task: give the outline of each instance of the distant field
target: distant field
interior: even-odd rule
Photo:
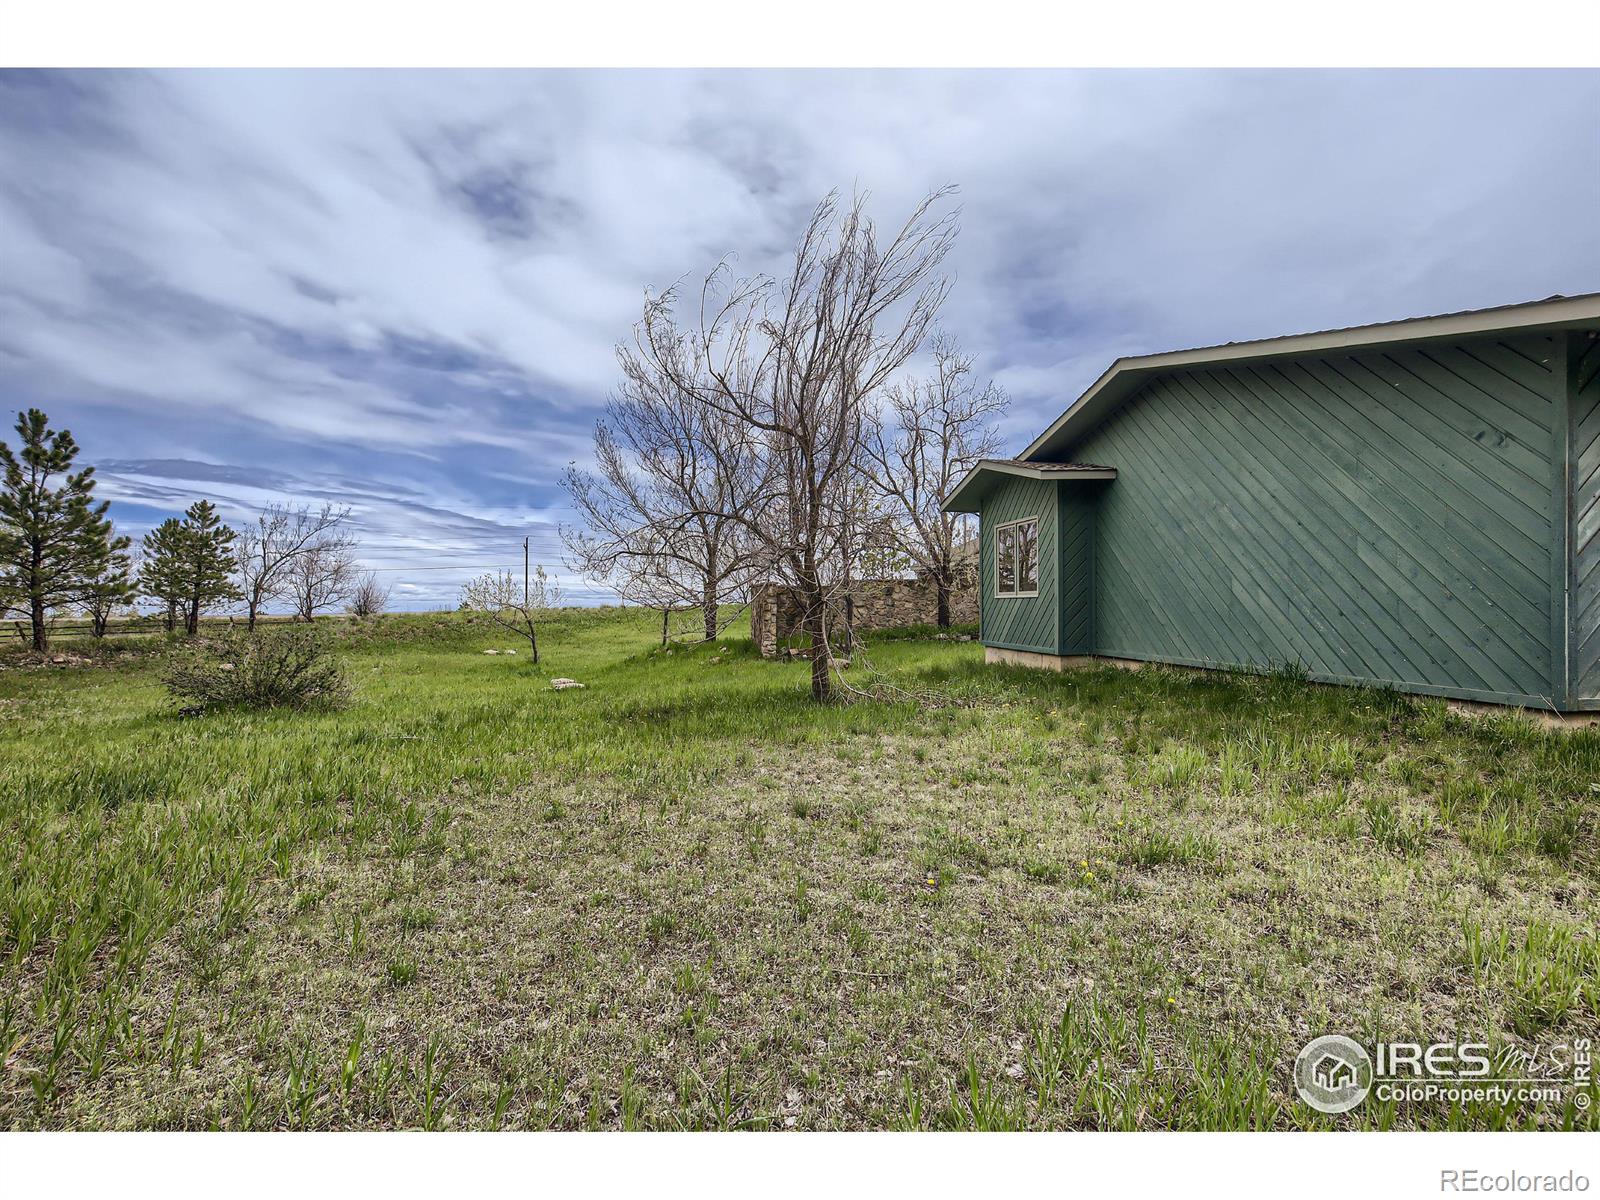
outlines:
[[[129,639],[88,665],[30,666],[11,652],[0,679],[0,1125],[16,1128],[1151,1128],[1596,1127],[1594,1099],[1512,1108],[1368,1103],[1344,1117],[1319,1116],[1294,1098],[1289,1068],[1314,1034],[1544,1046],[1600,1034],[1599,737],[1451,713],[1443,704],[1267,677],[1101,669],[1060,676],[983,666],[975,643],[883,638],[849,672],[855,684],[897,688],[897,699],[818,708],[808,701],[806,664],[760,661],[743,630],[714,645],[663,651],[648,613],[565,610],[546,626],[543,663],[481,651],[517,643],[455,614],[336,623],[357,690],[343,713],[220,712],[183,720],[159,682],[164,639]],[[551,691],[552,676],[573,676],[584,690]]]
[[[160,614],[147,614],[119,617],[106,623],[104,647],[111,647],[128,638],[149,639],[166,637],[165,620]],[[49,635],[55,651],[73,653],[96,648],[91,622],[87,617],[63,616],[50,622]],[[11,619],[0,630],[0,656],[25,650],[31,646],[31,631],[25,621]],[[201,632],[246,628],[246,619],[241,615],[202,617]],[[295,623],[296,617],[280,614],[264,614],[257,618],[259,627],[272,627]],[[355,619],[343,614],[328,614],[318,617],[319,623],[325,624]]]

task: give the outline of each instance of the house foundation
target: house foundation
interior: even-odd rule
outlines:
[[[1154,664],[1143,660],[1085,655],[1062,655],[985,646],[985,663],[1017,666],[1061,672],[1073,669],[1097,666],[1108,666],[1135,671]],[[1523,716],[1544,728],[1568,730],[1600,725],[1600,712],[1565,712],[1499,703],[1493,703],[1447,698],[1444,703],[1451,711],[1474,716],[1503,716],[1514,714]],[[1308,679],[1307,686],[1347,687],[1347,684]],[[1172,664],[1179,670],[1206,670],[1225,669]]]

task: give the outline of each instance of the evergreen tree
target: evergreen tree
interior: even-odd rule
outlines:
[[[237,564],[233,549],[236,531],[221,522],[214,505],[201,499],[187,509],[183,523],[186,596],[186,630],[190,635],[197,632],[199,619],[206,607],[220,602],[240,600],[243,596],[232,580]]]
[[[106,512],[110,502],[93,503],[93,467],[70,472],[79,449],[68,430],[50,431],[46,415],[35,408],[19,414],[15,428],[20,438],[20,455],[0,441],[0,590],[15,593],[18,605],[28,611],[35,651],[48,649],[47,615],[52,609],[81,602],[92,582],[106,573],[111,556],[128,547],[127,538],[113,538]],[[56,487],[51,482],[55,475],[64,477]]]
[[[164,603],[168,631],[176,629],[180,615],[186,632],[193,635],[206,608],[217,603],[243,598],[231,578],[237,567],[233,547],[237,532],[221,522],[214,504],[203,499],[188,507],[182,520],[170,518],[144,536],[144,563],[140,573],[140,591]]]
[[[90,619],[93,634],[96,638],[105,636],[108,623],[117,608],[131,604],[137,593],[130,571],[130,557],[126,552],[116,551],[109,556],[105,570],[87,586],[81,602],[82,609]],[[119,539],[125,544],[128,539]]]
[[[140,592],[162,603],[165,609],[165,622],[168,633],[176,630],[178,613],[186,603],[189,590],[186,577],[185,532],[183,524],[178,518],[170,518],[146,534],[142,542],[143,558],[138,583]]]

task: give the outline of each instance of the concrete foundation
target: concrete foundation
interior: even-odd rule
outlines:
[[[985,646],[985,664],[1001,664],[1059,671],[1098,665],[1111,666],[1127,670],[1139,670],[1150,664],[1140,660],[1082,655],[1064,656],[1037,652]]]
[[[985,646],[985,660],[986,664],[1000,664],[1058,671],[1101,665],[1128,670],[1138,670],[1153,664],[1140,660],[1083,655],[1062,655]],[[1467,715],[1485,716],[1519,714],[1546,728],[1576,729],[1600,724],[1600,712],[1561,712],[1447,698],[1445,702],[1449,709]],[[1308,681],[1311,686],[1337,687],[1343,684]],[[1182,670],[1206,670],[1198,667],[1175,667]]]

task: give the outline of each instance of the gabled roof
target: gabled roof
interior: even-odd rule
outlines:
[[[1114,480],[1117,475],[1116,468],[1096,464],[1065,462],[1026,461],[1019,459],[985,459],[978,462],[968,471],[943,506],[947,512],[977,512],[980,498],[1004,476],[1038,479]]]
[[[1091,425],[1115,408],[1153,374],[1170,369],[1333,351],[1350,351],[1375,346],[1502,332],[1527,332],[1593,324],[1600,320],[1600,292],[1571,297],[1555,296],[1539,301],[1323,331],[1117,359],[1088,390],[1020,454],[1018,461],[1027,462],[1059,455]]]

